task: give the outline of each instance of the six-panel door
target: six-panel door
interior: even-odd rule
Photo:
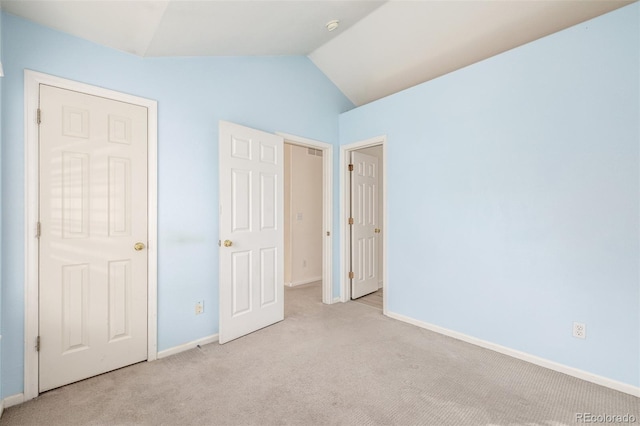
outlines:
[[[147,356],[147,251],[135,243],[147,244],[147,108],[49,86],[40,85],[41,122],[40,127],[40,219],[41,225],[39,279],[39,330],[41,345],[39,356],[39,388],[40,392],[144,360]]]
[[[220,146],[220,305],[219,343],[224,343],[282,320],[284,316],[283,294],[284,290],[284,270],[283,255],[284,251],[283,208],[283,139],[278,136],[226,122],[220,122],[219,142]]]
[[[351,297],[355,299],[378,290],[378,260],[379,240],[376,232],[379,228],[378,207],[378,193],[379,177],[378,158],[373,156],[354,151],[351,158],[351,162],[354,167],[351,178],[351,214],[354,220],[351,230],[352,258],[352,270],[355,276],[351,281]]]

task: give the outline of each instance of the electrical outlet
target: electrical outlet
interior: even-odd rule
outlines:
[[[573,322],[573,329],[572,333],[573,337],[581,339],[585,339],[586,337],[586,327],[585,323]]]
[[[198,315],[203,313],[204,311],[204,302],[202,301],[197,301],[195,305],[195,314]]]

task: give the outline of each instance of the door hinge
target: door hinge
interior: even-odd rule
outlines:
[[[36,341],[36,347],[35,347],[37,352],[39,352],[41,347],[41,341],[40,336],[37,336]]]
[[[354,279],[355,275],[354,272],[349,272],[348,277],[349,275],[349,279]]]
[[[349,164],[348,166],[348,170],[351,171],[355,170],[354,169],[354,165],[353,164]]]
[[[41,222],[37,222],[36,227],[36,238],[38,238],[38,240],[41,236]]]
[[[41,110],[39,107],[37,110],[37,115],[36,120],[38,125],[41,124]]]
[[[354,218],[350,217],[349,219],[348,217],[348,223],[349,225],[353,225],[354,223]]]

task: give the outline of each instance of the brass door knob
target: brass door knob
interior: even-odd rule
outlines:
[[[140,251],[144,249],[145,248],[145,244],[141,242],[139,242],[134,245],[134,249],[137,251]]]
[[[381,230],[377,228],[373,231],[376,233],[380,233],[381,231]]]
[[[232,241],[228,240],[225,240],[224,243],[223,243],[225,247],[231,247],[232,245]]]

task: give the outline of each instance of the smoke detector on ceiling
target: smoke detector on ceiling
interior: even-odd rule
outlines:
[[[327,30],[331,32],[338,28],[339,24],[339,20],[334,20],[327,22],[326,25]]]

